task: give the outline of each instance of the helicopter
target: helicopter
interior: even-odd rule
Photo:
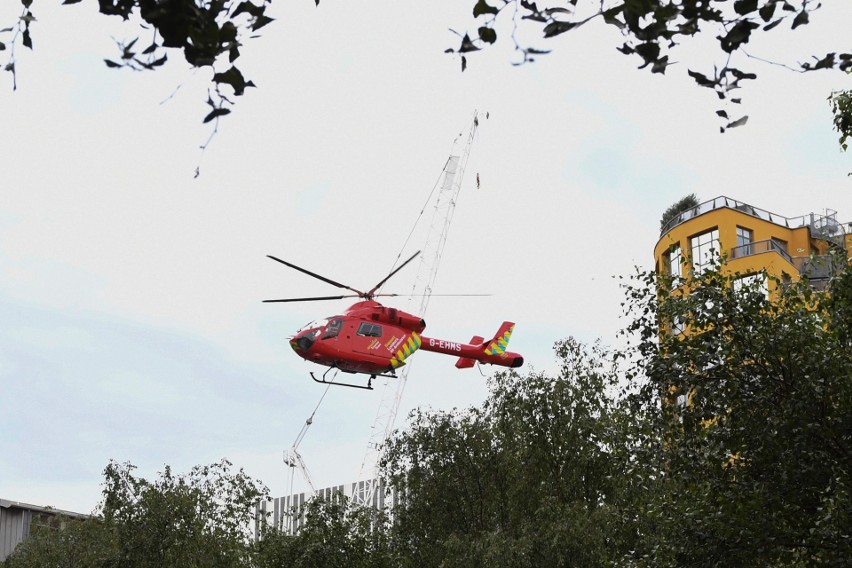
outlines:
[[[427,323],[420,317],[379,303],[373,298],[399,296],[399,294],[376,293],[385,283],[418,255],[419,250],[367,292],[361,291],[330,279],[268,254],[270,259],[341,289],[354,293],[341,295],[263,300],[267,303],[322,301],[355,298],[361,299],[339,314],[309,324],[300,329],[288,342],[297,355],[308,361],[329,367],[318,380],[312,371],[310,375],[315,382],[372,390],[372,379],[378,376],[396,378],[396,372],[418,349],[459,357],[454,366],[460,369],[473,367],[476,362],[514,368],[523,365],[523,356],[506,350],[514,328],[514,322],[504,321],[494,336],[488,340],[475,335],[469,343],[453,342],[422,336]],[[366,385],[327,380],[326,376],[332,369],[346,373],[370,375]]]

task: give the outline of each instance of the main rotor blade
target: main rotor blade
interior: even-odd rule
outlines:
[[[394,270],[375,286],[366,294],[368,297],[372,297],[377,290],[389,279],[398,272],[412,260],[421,253],[417,251],[407,260]]]
[[[486,297],[494,295],[492,294],[436,294],[432,293],[426,294],[390,293],[380,293],[373,296],[374,297],[423,297],[427,296],[434,297]]]
[[[273,256],[266,255],[271,259],[276,261],[296,270],[337,287],[347,289],[356,293],[362,298],[366,295],[360,291],[317,274],[293,264]]]
[[[337,296],[311,297],[299,298],[275,299],[267,300],[263,300],[264,303],[272,303],[295,302],[318,301],[332,300],[336,300],[346,298],[362,297],[359,295],[339,295]]]

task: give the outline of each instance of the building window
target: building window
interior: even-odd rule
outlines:
[[[670,249],[668,257],[669,261],[669,274],[673,277],[682,277],[682,251],[680,245],[673,245]]]
[[[761,293],[765,299],[769,298],[768,282],[765,273],[757,273],[748,275],[738,278],[733,281],[733,288],[735,293],[739,294],[750,291]]]
[[[753,241],[753,231],[747,228],[736,226],[736,236],[737,240],[736,245],[738,248],[739,252],[736,256],[747,256],[753,254],[751,245]]]
[[[686,327],[686,321],[684,317],[680,315],[678,315],[673,318],[672,323],[672,330],[673,334],[677,336],[685,333]]]
[[[713,266],[720,253],[720,246],[719,242],[718,229],[713,230],[694,236],[690,240],[691,253],[693,272],[696,276],[701,274]]]

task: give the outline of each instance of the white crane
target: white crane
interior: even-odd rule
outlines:
[[[423,318],[427,309],[454,213],[465,170],[479,121],[478,114],[475,112],[465,140],[462,133],[454,140],[453,148],[443,170],[437,195],[434,187],[415,223],[415,229],[429,205],[433,204],[431,221],[421,253],[418,270],[411,293],[412,297],[422,297],[418,313]],[[377,475],[377,464],[383,447],[393,430],[412,362],[403,367],[397,379],[385,379],[382,398],[370,434],[364,458],[361,465],[358,479],[363,481],[357,484],[358,489],[353,491],[352,497],[355,502],[368,506],[377,506],[379,501],[376,494],[381,482]],[[456,145],[463,141],[462,149],[456,154]],[[407,239],[402,251],[408,243]],[[402,255],[401,250],[397,262]]]

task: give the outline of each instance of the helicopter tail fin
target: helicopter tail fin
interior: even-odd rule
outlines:
[[[485,355],[501,355],[505,353],[514,328],[515,323],[504,321],[493,339],[489,341],[484,351]]]
[[[455,364],[456,368],[461,369],[469,368],[473,367],[476,362],[476,360],[469,358],[464,357],[460,357]],[[470,342],[471,345],[480,345],[484,343],[484,338],[477,336],[473,336]]]
[[[493,364],[512,368],[519,367],[523,364],[523,357],[517,353],[509,352],[507,349],[515,324],[504,320],[495,337],[482,345],[482,356],[478,359],[480,362]]]

